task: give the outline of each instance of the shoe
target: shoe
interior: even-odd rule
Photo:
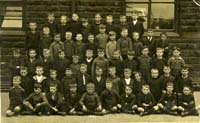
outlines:
[[[132,113],[133,114],[137,113],[133,110]]]
[[[66,112],[58,112],[58,114],[61,114],[59,115],[65,116],[66,114]]]
[[[176,112],[170,112],[171,115],[173,115],[177,116],[179,114]]]
[[[32,115],[33,114],[32,111],[24,111],[20,114],[25,115]]]
[[[38,112],[38,116],[42,116],[42,112]]]

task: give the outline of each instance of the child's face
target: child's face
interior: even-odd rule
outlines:
[[[131,72],[124,72],[125,79],[126,78],[130,78],[131,76]]]
[[[102,58],[102,56],[103,58],[105,54],[103,53],[105,52],[98,52],[98,57]]]
[[[86,88],[87,93],[92,94],[94,93],[95,89],[94,87],[90,87],[90,86]]]
[[[35,73],[40,76],[40,74],[41,76],[44,72],[42,68],[36,68],[36,69]]]
[[[108,23],[112,23],[113,22],[113,18],[108,16],[107,18],[106,16],[106,22]]]
[[[123,30],[121,33],[122,37],[127,37],[128,35],[128,30]]]
[[[162,57],[163,55],[163,51],[162,50],[158,50],[157,49],[156,54],[158,57]]]
[[[97,22],[101,21],[102,18],[98,13],[95,17],[95,21],[99,21]]]
[[[132,89],[130,87],[126,87],[125,89],[125,93],[128,95],[130,95],[132,93]]]
[[[48,16],[48,21],[54,21],[55,18],[53,14],[49,15]]]
[[[44,48],[43,53],[44,58],[49,58],[50,56],[50,51],[49,50],[45,50]]]
[[[161,35],[161,40],[165,41],[167,38],[167,36],[165,35]]]
[[[14,87],[19,86],[20,82],[21,84],[20,78],[16,77],[14,77],[13,80],[13,85]]]
[[[112,89],[112,84],[113,83],[109,82],[110,83],[106,82],[106,90],[107,88],[110,92]]]
[[[80,67],[80,72],[83,74],[87,72],[87,67],[83,66]]]
[[[29,50],[29,57],[31,58],[35,58],[36,56],[37,55],[35,50],[31,50],[30,52]]]
[[[103,70],[99,69],[95,71],[97,76],[101,76],[103,72],[101,71]]]
[[[87,22],[89,21],[84,21],[86,22],[82,22],[82,26],[85,27],[87,27],[89,23]]]
[[[29,27],[32,31],[36,30],[37,26],[37,24],[35,23],[31,23],[30,22]]]
[[[133,60],[134,56],[132,55],[127,55],[128,59],[129,60]]]
[[[151,74],[152,78],[158,78],[159,73],[158,70],[151,70]]]
[[[117,71],[113,68],[111,68],[109,69],[109,73],[111,76],[115,76],[116,72]]]
[[[56,79],[57,75],[57,73],[55,72],[50,72],[50,76],[52,79]]]
[[[122,23],[126,23],[127,19],[126,20],[126,16],[122,16],[121,18],[120,16],[120,22]]]
[[[61,36],[59,35],[55,35],[54,38],[55,41],[57,42],[61,41]]]
[[[180,56],[180,51],[176,50],[173,51],[173,56],[176,57]]]
[[[183,69],[182,68],[181,73],[183,76],[187,76],[189,72],[187,69]]]
[[[174,87],[170,85],[169,86],[168,85],[166,89],[168,93],[172,93],[174,89]]]
[[[148,31],[147,35],[151,37],[153,36],[153,31],[151,30],[152,31]]]
[[[41,88],[34,88],[34,92],[37,94],[39,94],[41,92]]]
[[[69,89],[71,93],[76,93],[77,91],[77,87],[70,87],[70,89]]]
[[[148,48],[146,48],[142,50],[142,54],[146,56],[147,56],[149,52]]]
[[[20,75],[24,77],[27,76],[28,72],[26,69],[22,69],[21,71],[20,69]]]
[[[72,38],[72,33],[66,33],[65,36],[66,40],[71,40]]]
[[[113,55],[114,60],[115,59],[119,59],[120,57],[120,56],[119,52],[114,52]]]
[[[45,35],[49,35],[50,31],[49,28],[43,28],[43,34]]]
[[[66,70],[65,72],[66,76],[72,76],[72,70]]]
[[[72,17],[73,22],[74,21],[78,21],[79,17],[77,14],[73,14]]]
[[[20,57],[20,53],[19,52],[15,52],[14,50],[13,54],[14,58],[19,58]]]
[[[105,28],[101,28],[99,29],[100,33],[105,33],[106,29]]]
[[[165,67],[164,66],[163,71],[165,74],[169,74],[171,70],[170,67]]]
[[[109,37],[111,41],[115,41],[116,39],[116,35],[113,35]]]
[[[134,13],[132,15],[132,19],[135,20],[137,20],[138,16],[138,14]]]
[[[140,81],[141,79],[141,75],[137,73],[133,76],[135,76],[136,81]]]
[[[59,54],[59,58],[62,59],[66,58],[65,57],[65,53],[64,52],[60,52]]]
[[[184,87],[183,90],[183,94],[185,95],[189,95],[191,92],[190,88],[186,87]]]
[[[60,22],[65,24],[66,22],[67,24],[67,17],[65,16],[61,16],[60,21]]]
[[[82,41],[83,37],[81,34],[78,34],[76,37],[77,42],[78,41]]]
[[[79,62],[79,58],[73,58],[72,61],[75,65],[76,64]]]
[[[94,35],[89,35],[88,38],[89,43],[92,43],[93,45],[94,41]]]
[[[143,85],[142,89],[142,93],[146,95],[150,92],[150,91],[149,87],[144,87]]]
[[[57,90],[56,86],[50,86],[50,88],[49,89],[51,93],[55,93]]]
[[[133,37],[134,41],[137,41],[139,38],[139,33],[133,33]]]
[[[86,57],[88,58],[92,58],[93,56],[93,51],[86,51]]]

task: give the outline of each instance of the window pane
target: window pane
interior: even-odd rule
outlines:
[[[156,29],[173,29],[174,23],[174,4],[152,4],[151,22],[151,28]]]
[[[174,2],[174,0],[150,0],[153,2]]]
[[[127,4],[126,10],[126,14],[130,19],[131,17],[133,9],[134,10],[138,11],[139,13],[139,18],[145,22],[143,23],[144,25],[145,30],[147,27],[147,22],[148,8],[148,4],[140,4],[130,3],[132,4]]]
[[[126,0],[126,2],[149,2],[149,0]]]

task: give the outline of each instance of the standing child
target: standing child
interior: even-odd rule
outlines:
[[[118,32],[117,30],[118,34],[119,36],[120,34],[123,29],[123,28],[128,29],[128,26],[127,19],[126,15],[120,15],[119,21],[120,21],[118,25],[117,24],[117,28]]]
[[[102,111],[104,114],[111,113],[115,113],[120,112],[121,108],[122,108],[121,103],[121,99],[117,92],[114,91],[112,85],[112,81],[107,80],[106,83],[106,89],[102,92],[100,97],[103,109]]]
[[[106,33],[106,26],[102,24],[100,25],[99,26],[99,31],[100,33],[96,35],[95,40],[96,38],[98,48],[103,48],[105,50],[106,49],[106,45],[109,37]]]
[[[69,31],[65,33],[65,38],[66,40],[64,42],[64,51],[67,59],[71,62],[72,61],[72,57],[74,49],[73,50],[74,46],[73,48],[74,41],[72,39],[72,32],[69,32]]]
[[[110,60],[112,57],[114,51],[117,50],[116,34],[114,31],[110,31],[112,32],[109,32],[109,37],[110,41],[106,44],[106,57]]]
[[[137,108],[136,96],[132,93],[132,87],[127,85],[125,86],[124,87],[124,91],[121,97],[122,99],[122,111],[125,113],[135,114],[135,112]]]
[[[112,15],[108,15],[107,17],[106,15],[106,31],[107,35],[110,31],[114,31],[115,32],[116,31],[116,27],[113,23],[113,16]]]
[[[88,19],[84,18],[80,21],[82,22],[81,25],[81,33],[83,36],[83,41],[84,43],[88,43],[87,40],[89,33],[91,33],[91,26],[88,21]]]
[[[96,68],[99,67],[102,69],[103,73],[102,75],[105,77],[107,77],[109,64],[108,60],[104,57],[105,53],[103,49],[98,49],[98,57],[94,59],[92,66],[92,77],[94,77]]]
[[[139,70],[142,74],[142,76],[146,82],[148,82],[150,77],[150,63],[151,59],[148,54],[149,52],[149,51],[148,47],[144,46],[142,50],[142,55],[138,58],[139,66]]]
[[[83,63],[87,65],[87,74],[90,74],[91,75],[92,64],[94,59],[93,56],[93,50],[87,49],[86,52],[85,56],[87,57],[85,58]]]
[[[83,94],[79,102],[82,107],[82,111],[86,114],[101,114],[102,108],[102,107],[99,96],[97,94],[95,91],[95,84],[93,83],[87,83],[86,88],[86,92],[84,93]]]
[[[135,58],[135,51],[132,50],[128,51],[127,58],[128,59],[123,60],[123,66],[122,64],[123,69],[128,68],[129,68],[134,72],[135,70],[136,72],[138,68],[138,64]]]
[[[10,102],[8,110],[6,112],[6,116],[9,116],[7,117],[19,114],[22,109],[23,105],[23,101],[25,97],[25,93],[24,89],[20,86],[21,81],[21,77],[19,76],[13,76],[13,81],[12,79],[13,87],[10,88],[9,93],[9,100]]]
[[[64,50],[64,44],[61,40],[61,37],[59,33],[56,33],[54,36],[54,41],[55,42],[51,43],[50,48],[51,55],[54,61],[56,61],[58,59],[58,55],[60,50]]]
[[[50,36],[53,37],[54,37],[54,35],[57,29],[57,23],[55,21],[55,17],[54,13],[48,13],[47,18],[47,23],[46,21],[45,26],[49,27],[50,31]]]
[[[90,34],[92,33],[88,34],[88,43],[86,45],[86,50],[89,50],[87,49],[92,50],[93,50],[94,58],[96,58],[97,54],[97,47],[98,47],[95,40],[94,35],[95,34]]]
[[[74,39],[76,35],[81,33],[81,23],[79,19],[79,17],[77,13],[73,13],[72,16],[72,20],[70,22],[70,29],[69,27],[70,31],[71,32],[72,32],[73,39]]]
[[[184,60],[180,55],[181,51],[180,53],[180,48],[174,47],[172,51],[173,51],[173,56],[169,58],[168,63],[168,64],[170,67],[172,71],[173,72],[171,72],[173,76],[177,77],[180,76],[181,72],[181,68],[185,65],[185,61]]]
[[[132,50],[132,42],[131,38],[127,37],[128,35],[128,29],[124,28],[123,28],[121,32],[121,37],[118,39],[117,44],[118,48],[120,51],[123,59],[127,59],[127,54],[129,50]]]
[[[47,80],[45,86],[45,92],[47,93],[51,91],[49,90],[51,85],[52,84],[56,86],[57,91],[61,92],[60,88],[61,90],[61,85],[59,80],[57,78],[57,71],[53,69],[51,69],[50,72],[50,76]]]
[[[28,108],[29,109],[31,113],[36,114],[40,116],[43,114],[47,114],[46,110],[45,112],[46,107],[47,109],[48,103],[47,99],[45,95],[41,93],[41,88],[42,86],[40,84],[36,83],[34,85],[34,92],[29,95],[23,102],[24,106]]]
[[[139,72],[134,72],[135,86],[134,84],[135,88],[133,91],[134,94],[137,95],[140,93],[141,93],[142,87],[142,86],[146,84],[146,83],[142,77],[141,73]]]
[[[152,109],[155,104],[155,101],[153,96],[150,91],[149,85],[146,85],[146,84],[142,86],[141,92],[138,96],[138,100],[137,98],[138,103],[138,107],[137,109],[141,116],[148,115],[146,114],[150,114],[154,111]]]
[[[141,41],[139,41],[139,33],[137,32],[133,32],[132,35],[133,40],[132,45],[133,45],[132,48],[135,52],[135,55],[137,59],[141,54],[141,50],[142,52],[143,45]]]
[[[166,32],[162,32],[161,34],[160,32],[160,41],[159,39],[156,43],[156,48],[160,48],[164,49],[164,52],[163,57],[166,59],[168,59],[169,46],[168,45],[167,35]]]
[[[183,93],[178,96],[178,103],[179,103],[178,109],[180,112],[182,117],[183,116],[194,115],[198,115],[198,113],[195,107],[195,101],[193,93],[190,87],[188,86],[184,86],[183,89],[182,93],[183,91]]]
[[[64,42],[65,40],[65,34],[68,30],[69,32],[70,26],[70,25],[68,21],[68,17],[65,15],[61,15],[60,19],[60,23],[58,25],[57,30],[61,35],[61,41]]]
[[[94,22],[92,24],[92,31],[96,37],[97,34],[99,34],[99,25],[102,24],[103,24],[102,17],[100,13],[96,13],[95,15]]]
[[[80,72],[80,67],[79,60],[79,56],[75,55],[73,55],[72,58],[72,65],[71,63],[70,68],[72,71],[74,76],[76,77]]]

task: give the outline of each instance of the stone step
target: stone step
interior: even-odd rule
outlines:
[[[20,30],[0,30],[0,36],[3,37],[5,36],[6,38],[19,36],[24,37],[25,36],[25,32]]]
[[[10,17],[22,17],[22,12],[9,11],[7,11],[5,16]]]
[[[6,11],[22,11],[22,7],[20,6],[7,6],[6,9]]]

